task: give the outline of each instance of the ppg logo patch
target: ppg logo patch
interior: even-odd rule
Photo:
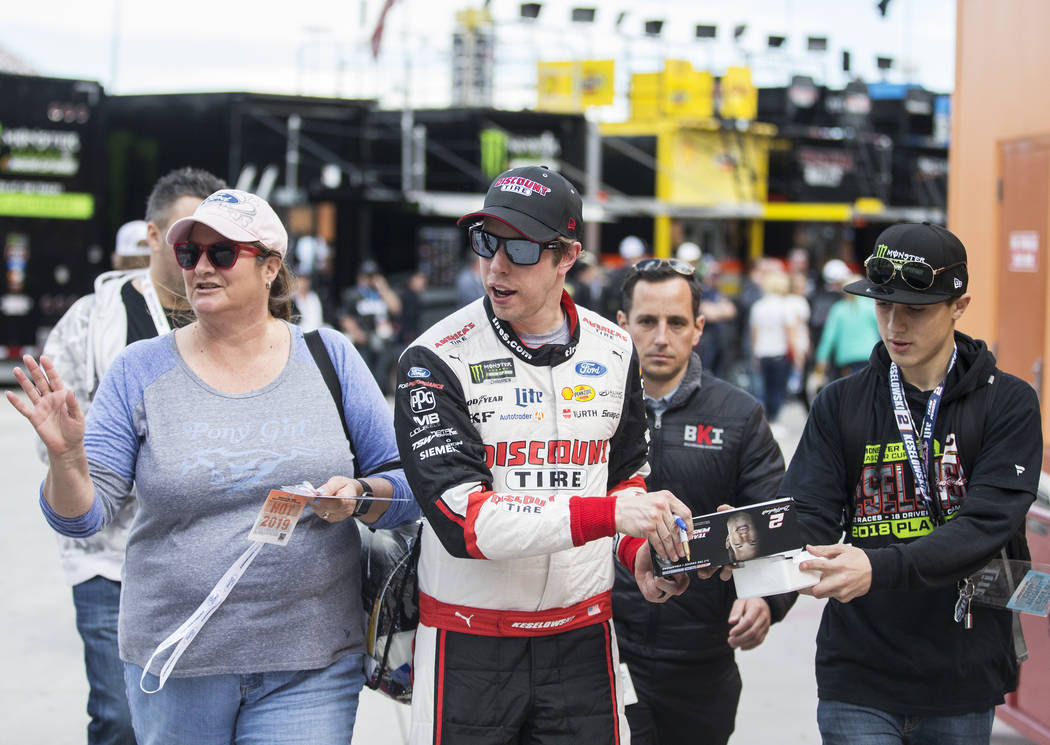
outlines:
[[[426,388],[420,388],[412,391],[410,395],[410,407],[413,412],[418,413],[429,411],[435,408],[436,404],[435,396],[431,390]]]

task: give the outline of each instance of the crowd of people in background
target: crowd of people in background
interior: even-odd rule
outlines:
[[[701,312],[705,319],[704,332],[696,349],[705,369],[756,395],[772,423],[776,421],[785,403],[795,398],[808,407],[817,390],[833,380],[865,365],[872,346],[878,339],[873,303],[842,292],[842,286],[860,277],[843,258],[833,257],[812,270],[811,250],[795,246],[783,258],[763,257],[754,261],[743,276],[726,270],[726,265],[738,264],[704,251],[696,242],[679,243],[673,257],[694,267],[702,291]],[[295,303],[304,330],[326,326],[341,330],[365,358],[384,394],[391,395],[396,358],[425,326],[424,321],[462,307],[485,295],[475,256],[464,254],[452,287],[432,288],[424,271],[387,277],[375,259],[366,257],[359,263],[353,283],[337,288],[331,278],[331,250],[321,239],[309,235],[294,241],[297,254],[301,245],[307,260],[297,260]],[[620,306],[620,289],[627,272],[637,262],[653,254],[643,239],[630,235],[620,240],[615,253],[583,251],[565,279],[566,290],[578,305],[589,308],[614,321]]]

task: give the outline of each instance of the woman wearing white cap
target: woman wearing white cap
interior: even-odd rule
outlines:
[[[320,338],[340,380],[342,420],[301,330],[288,323],[291,274],[286,267],[287,233],[265,200],[238,190],[220,190],[203,201],[193,215],[173,223],[169,234],[197,320],[170,335],[129,345],[103,379],[86,425],[75,399],[63,386],[49,359],[24,358],[29,374],[15,373],[29,401],[7,394],[13,405],[30,420],[48,449],[50,468],[41,490],[41,507],[51,525],[64,535],[89,536],[113,517],[134,482],[141,503],[128,542],[118,636],[139,743],[346,743],[350,740],[363,679],[358,520],[382,528],[417,519],[419,512],[400,467],[389,408],[359,355],[340,333],[322,329]],[[320,498],[269,547],[258,542],[256,519],[270,490],[308,481],[319,485]],[[356,447],[356,461],[347,445],[347,433]],[[365,474],[361,480],[333,474]]]

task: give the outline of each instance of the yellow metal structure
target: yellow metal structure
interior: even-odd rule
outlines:
[[[750,69],[746,67],[729,67],[721,82],[720,112],[723,117],[729,119],[737,119],[752,120],[757,117],[758,93],[752,81]]]
[[[706,207],[726,210],[728,217],[735,210],[757,216],[761,214],[767,195],[769,147],[777,129],[769,124],[753,123],[744,128],[727,127],[717,119],[662,119],[601,124],[602,137],[655,137],[655,203],[667,208],[654,216],[653,250],[656,256],[670,256],[672,248],[671,220],[683,210]]]
[[[664,71],[651,73],[636,73],[631,76],[630,100],[632,120],[651,120],[668,117],[677,118],[706,119],[714,116],[714,79],[710,72],[694,70],[690,62],[683,60],[666,60]]]
[[[615,89],[614,84],[615,60],[581,60],[577,61],[561,61],[539,62],[537,66],[537,110],[564,113],[579,113],[592,106],[604,106],[613,104]]]

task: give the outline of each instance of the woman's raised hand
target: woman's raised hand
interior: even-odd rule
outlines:
[[[7,399],[32,425],[52,456],[61,456],[82,446],[84,434],[84,417],[72,391],[64,388],[60,376],[52,363],[47,357],[41,356],[39,363],[27,354],[22,359],[28,374],[19,368],[14,368],[14,376],[29,399],[27,403],[11,391],[6,392]]]

